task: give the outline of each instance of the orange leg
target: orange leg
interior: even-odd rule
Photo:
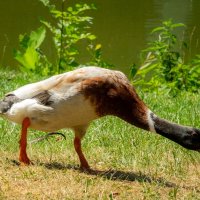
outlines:
[[[20,152],[19,159],[21,163],[22,164],[29,165],[31,162],[28,157],[26,152],[27,142],[27,130],[30,125],[30,120],[28,117],[24,119],[22,123],[21,137],[19,142],[20,144]]]
[[[89,165],[82,151],[81,146],[81,140],[80,138],[76,136],[74,140],[74,146],[77,153],[78,154],[81,165],[82,170],[83,169],[87,169],[86,170],[90,169]]]

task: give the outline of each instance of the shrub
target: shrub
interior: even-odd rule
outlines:
[[[160,89],[167,88],[169,92],[171,92],[174,94],[181,90],[184,90],[193,92],[197,92],[199,88],[200,84],[200,56],[198,55],[191,62],[187,63],[184,62],[184,53],[182,49],[184,49],[179,46],[181,42],[185,47],[186,43],[180,41],[174,33],[174,30],[179,27],[184,27],[184,24],[179,23],[175,24],[171,21],[173,20],[163,21],[162,26],[153,29],[152,34],[158,38],[154,41],[149,43],[148,47],[142,52],[144,59],[142,66],[138,68],[134,65],[131,70],[131,74],[133,83],[138,86],[138,85],[142,86],[146,90],[155,90],[159,91]]]
[[[68,71],[80,65],[97,65],[103,67],[110,67],[110,65],[102,59],[102,49],[100,44],[94,44],[96,37],[95,35],[89,32],[90,27],[92,23],[92,17],[85,15],[85,12],[91,10],[95,9],[94,5],[82,4],[75,4],[75,6],[65,8],[65,0],[62,0],[62,6],[61,10],[58,10],[55,5],[50,4],[50,0],[40,0],[44,6],[48,7],[50,13],[55,22],[53,25],[49,22],[44,20],[40,20],[43,26],[34,31],[29,34],[20,35],[19,39],[20,43],[20,50],[14,50],[14,57],[20,64],[20,69],[27,71],[32,71],[46,75],[57,74],[64,71]],[[56,62],[52,64],[41,50],[40,47],[45,38],[46,28],[51,32],[52,37],[54,44],[57,56]],[[83,64],[78,61],[79,45],[80,41],[84,41],[86,45],[86,49],[91,57],[89,62]]]

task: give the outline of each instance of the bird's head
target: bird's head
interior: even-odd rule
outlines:
[[[187,131],[185,132],[188,133],[184,136],[183,141],[184,139],[184,143],[186,147],[187,148],[193,150],[199,151],[200,153],[200,129],[195,128],[191,128]]]

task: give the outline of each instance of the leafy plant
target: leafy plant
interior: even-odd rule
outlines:
[[[65,8],[65,0],[61,0],[61,10],[58,10],[55,5],[50,4],[50,0],[39,0],[44,6],[48,7],[50,14],[53,19],[51,23],[42,19],[41,22],[51,33],[55,48],[57,56],[57,58],[54,64],[52,64],[41,50],[40,46],[45,38],[46,29],[43,27],[41,27],[37,30],[32,32],[30,35],[26,34],[20,36],[20,51],[15,50],[14,54],[15,58],[21,65],[21,69],[25,70],[38,72],[44,75],[53,74],[57,74],[63,71],[67,71],[82,64],[78,61],[79,49],[80,44],[84,44],[87,51],[89,51],[91,58],[89,62],[86,63],[89,65],[96,65],[104,67],[110,67],[110,65],[102,59],[102,49],[100,44],[94,44],[96,37],[95,35],[89,32],[90,27],[92,23],[92,19],[90,16],[86,16],[84,12],[95,9],[94,5],[82,4],[77,4],[73,7],[69,7]]]
[[[92,34],[88,31],[92,22],[92,18],[88,16],[85,16],[85,11],[95,9],[94,5],[82,4],[77,4],[73,7],[68,7],[65,11],[65,0],[62,0],[62,6],[61,10],[56,9],[55,5],[51,5],[48,0],[40,0],[44,5],[48,7],[51,15],[55,20],[56,22],[53,26],[49,21],[41,20],[41,21],[50,31],[53,35],[53,39],[58,58],[56,65],[57,67],[56,72],[58,72],[78,66],[80,64],[77,60],[77,56],[79,53],[78,46],[77,44],[81,41],[85,40],[90,42],[96,39],[96,36]]]
[[[43,27],[41,27],[36,30],[37,31],[32,31],[30,35],[26,34],[22,35],[19,36],[20,46],[20,50],[14,50],[14,57],[21,65],[21,69],[24,70],[28,70],[32,71],[36,70],[37,66],[39,65],[40,59],[40,55],[38,51],[37,50],[44,40],[46,32],[45,28]]]
[[[142,86],[147,89],[157,90],[167,88],[170,92],[175,93],[180,90],[183,90],[195,92],[199,89],[200,83],[199,79],[200,75],[199,68],[200,57],[197,55],[196,59],[185,65],[184,58],[184,51],[183,53],[180,47],[179,49],[181,41],[178,40],[176,35],[174,34],[174,30],[179,27],[184,27],[184,24],[180,23],[174,24],[172,20],[164,21],[162,26],[153,29],[152,34],[156,35],[158,39],[154,41],[149,43],[149,47],[143,51],[144,59],[142,66],[138,68],[134,65],[131,71],[131,75],[133,79],[134,84]],[[184,46],[187,43],[183,42]]]
[[[114,65],[107,62],[102,58],[102,46],[101,44],[93,45],[95,44],[91,44],[89,45],[88,45],[87,49],[89,52],[91,56],[91,60],[90,61],[87,65],[100,66],[98,67],[107,68],[114,68]]]

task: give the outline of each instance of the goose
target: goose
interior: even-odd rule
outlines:
[[[74,141],[74,147],[80,161],[80,168],[85,169],[91,169],[83,153],[81,146],[81,142],[90,123],[94,120],[107,115],[112,115],[118,117],[131,124],[142,129],[159,134],[171,140],[188,149],[200,151],[200,129],[176,124],[161,118],[152,112],[140,98],[126,76],[121,72],[108,69],[90,66],[76,69],[72,71],[50,77],[48,79],[26,85],[6,94],[2,101],[0,101],[0,115],[11,121],[22,125],[19,144],[20,144],[19,160],[21,164],[26,165],[32,164],[26,152],[27,144],[27,130],[30,128],[46,132],[53,132],[65,128],[69,128],[73,130],[75,134]]]

